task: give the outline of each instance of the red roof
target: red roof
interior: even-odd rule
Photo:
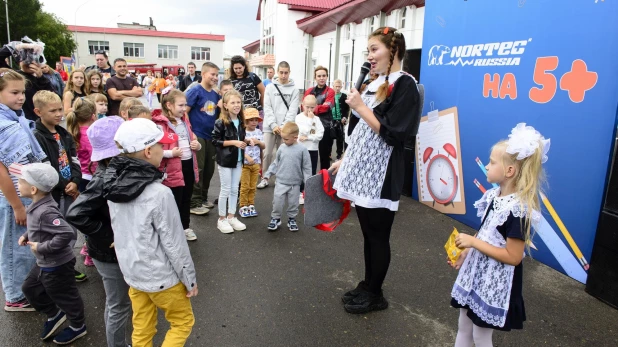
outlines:
[[[318,8],[324,10],[328,10],[350,1],[352,0],[278,0],[279,3],[283,4],[287,4],[291,6],[309,7],[314,8]]]
[[[255,40],[257,41],[252,42],[247,45],[242,47],[244,51],[254,54],[259,50],[260,46],[260,40]]]
[[[330,32],[335,31],[337,25],[342,25],[354,22],[359,23],[364,19],[377,15],[381,12],[389,13],[394,10],[406,6],[412,6],[421,7],[425,6],[425,0],[392,0],[388,1],[380,0],[351,0],[327,11],[316,14],[312,16],[301,19],[296,22],[299,29],[315,37]]]
[[[78,26],[68,25],[67,27],[69,31],[74,32],[97,33],[130,35],[139,36],[162,37],[174,38],[191,39],[201,40],[220,41],[225,41],[225,35],[222,35],[187,33],[161,31],[137,29],[115,28],[90,27],[88,26]]]
[[[276,0],[281,4],[287,4],[290,10],[294,10],[312,12],[322,12],[333,8],[353,0]],[[258,6],[258,10],[256,20],[261,20],[261,8],[262,0],[260,0]]]

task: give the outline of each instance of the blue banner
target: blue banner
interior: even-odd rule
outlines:
[[[426,2],[421,78],[426,90],[424,115],[417,138],[417,164],[415,196],[422,202],[470,226],[478,228],[481,223],[472,204],[492,185],[487,182],[484,170],[492,145],[507,137],[513,127],[522,122],[534,127],[546,138],[552,139],[549,160],[545,165],[549,185],[542,196],[543,220],[535,231],[533,257],[581,282],[586,283],[587,272],[602,202],[615,134],[618,103],[618,32],[618,1],[588,0],[554,1],[524,0],[493,1],[488,0],[442,0]]]

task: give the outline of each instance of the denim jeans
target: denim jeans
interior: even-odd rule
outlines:
[[[13,303],[17,302],[25,298],[23,293],[21,287],[29,272],[37,261],[28,246],[18,246],[18,239],[26,232],[26,227],[17,225],[16,223],[13,209],[6,198],[0,197],[0,225],[1,229],[0,238],[0,270],[2,282],[2,287],[6,297],[6,301]],[[20,198],[25,207],[31,203],[31,199],[25,198]]]
[[[129,296],[129,287],[126,283],[118,263],[111,263],[103,262],[93,259],[94,264],[102,279],[106,295],[106,301],[104,315],[107,343],[107,347],[127,347],[126,336],[126,327],[131,311],[131,302]]]
[[[236,168],[228,168],[218,165],[218,170],[220,178],[220,192],[218,204],[219,216],[227,216],[227,214],[235,214],[238,200],[238,196],[241,173],[242,173],[242,162],[238,161]],[[228,211],[226,215],[226,202]]]

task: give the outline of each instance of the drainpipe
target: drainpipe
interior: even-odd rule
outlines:
[[[332,49],[332,39],[331,41],[329,51],[329,65],[328,70],[329,68],[329,75],[328,84],[330,87],[330,78],[332,73],[331,68]]]
[[[350,77],[349,75],[350,81],[350,90],[352,87],[352,77],[354,69],[354,55],[355,39],[352,39],[352,47],[351,60]]]
[[[303,93],[307,88],[307,80],[308,72],[307,70],[308,50],[309,49],[305,48],[305,61],[304,76],[303,89]]]

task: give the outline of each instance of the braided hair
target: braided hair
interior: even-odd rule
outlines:
[[[392,27],[381,27],[374,31],[369,37],[369,39],[376,37],[390,50],[390,58],[388,68],[386,74],[385,82],[378,88],[376,95],[376,100],[381,102],[388,97],[389,87],[389,76],[391,72],[391,68],[396,56],[401,62],[404,57],[406,48],[404,35]],[[377,74],[372,76],[367,85],[377,78]]]

